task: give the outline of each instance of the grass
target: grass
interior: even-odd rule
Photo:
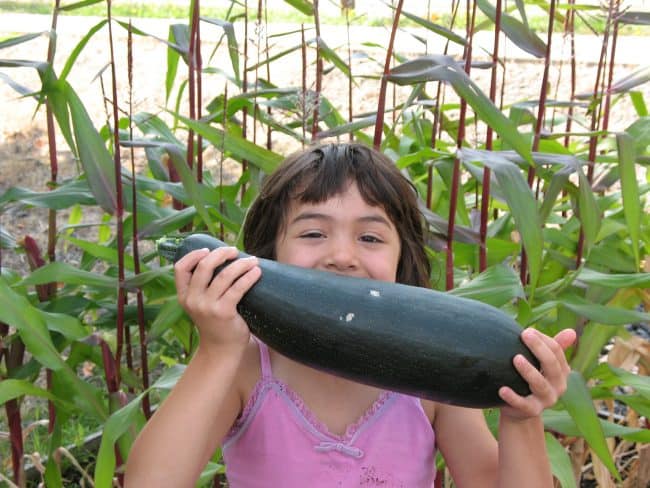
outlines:
[[[113,1],[112,6],[112,14],[119,17],[144,18],[171,18],[178,19],[187,18],[187,3],[161,1],[140,3]],[[33,0],[29,1],[11,0],[0,0],[0,13],[4,12],[42,14],[51,15],[53,0]],[[268,10],[268,21],[274,23],[290,23],[311,25],[314,19],[295,10]],[[106,4],[103,0],[93,4],[67,10],[66,5],[78,5],[78,2],[61,2],[66,15],[106,16]],[[227,6],[216,7],[209,5],[201,5],[201,16],[222,19],[228,18],[233,19],[243,14],[243,9],[240,5],[230,10]],[[576,33],[581,34],[591,34],[595,31],[602,32],[604,28],[604,19],[593,13],[587,16],[590,26],[578,19],[576,23]],[[393,20],[389,18],[358,16],[352,21],[355,25],[378,26],[389,25]],[[528,20],[531,28],[542,37],[547,29],[547,16],[543,14],[530,15]],[[650,30],[647,26],[630,25],[621,27],[619,34],[649,36]],[[321,23],[332,25],[345,25],[345,15],[321,15]],[[448,27],[451,17],[446,13],[439,16],[432,14],[431,22]],[[456,20],[456,30],[463,30],[465,15],[460,12]],[[408,19],[403,18],[400,25],[404,27],[417,25]],[[479,12],[477,16],[477,25],[487,19]],[[562,32],[562,26],[558,23],[555,32]],[[257,17],[251,16],[252,21]]]

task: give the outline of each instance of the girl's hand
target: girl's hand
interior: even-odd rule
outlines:
[[[247,325],[238,312],[236,307],[242,297],[262,275],[256,257],[237,259],[238,251],[235,247],[217,248],[211,252],[206,249],[195,250],[187,254],[175,264],[175,280],[179,302],[192,319],[199,331],[202,347],[227,346],[237,345],[243,348],[249,341],[250,333]],[[235,260],[229,264],[212,279],[214,269],[229,260]]]
[[[513,419],[524,419],[539,416],[545,408],[551,407],[565,391],[570,368],[566,360],[564,352],[576,339],[575,331],[571,329],[565,329],[552,338],[530,327],[522,332],[522,339],[528,347],[540,362],[540,370],[536,369],[523,355],[517,355],[513,360],[514,366],[524,379],[528,382],[531,392],[528,396],[523,397],[514,392],[510,387],[500,387],[499,395],[508,404],[501,409],[501,413]]]

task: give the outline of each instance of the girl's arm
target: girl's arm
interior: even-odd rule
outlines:
[[[534,487],[553,487],[553,480],[546,452],[543,423],[541,417],[544,409],[553,406],[566,389],[566,383],[570,368],[566,360],[564,350],[573,344],[577,334],[571,329],[563,330],[553,339],[533,329],[527,329],[522,334],[522,339],[540,362],[539,371],[522,356],[514,357],[514,365],[530,386],[531,394],[525,397],[520,396],[508,387],[502,387],[498,393],[507,404],[501,411],[499,427],[499,487],[518,487],[525,479],[525,486]]]
[[[545,408],[552,406],[565,390],[569,368],[563,351],[575,341],[575,333],[571,330],[563,331],[553,339],[529,328],[522,335],[522,339],[540,361],[542,374],[521,356],[514,358],[515,367],[530,384],[531,394],[523,398],[507,387],[501,388],[499,394],[508,405],[501,409],[498,444],[487,428],[482,411],[445,405],[437,405],[434,421],[434,427],[440,448],[458,488],[478,486],[495,487],[553,487],[553,481],[546,450],[543,424],[541,414]]]
[[[200,344],[195,354],[178,383],[139,435],[129,455],[126,473],[126,487],[193,487],[205,465],[232,425],[241,410],[244,396],[241,378],[246,374],[245,353],[251,337],[247,325],[237,312],[236,306],[245,292],[256,282],[260,275],[255,259],[239,259],[227,266],[212,280],[213,269],[226,261],[238,257],[235,248],[223,248],[210,253],[206,250],[199,250],[188,254],[176,264],[175,270],[178,298],[199,330]]]

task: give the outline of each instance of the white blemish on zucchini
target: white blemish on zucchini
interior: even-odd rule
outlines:
[[[354,313],[348,313],[345,318],[346,322],[348,322],[352,321],[355,315]]]
[[[374,297],[378,297],[380,296],[380,292],[377,290],[370,290],[369,294]]]

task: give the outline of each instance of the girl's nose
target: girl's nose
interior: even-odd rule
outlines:
[[[357,269],[359,265],[358,257],[354,247],[350,242],[342,242],[341,240],[337,240],[331,243],[325,262],[327,269],[338,272],[351,271]]]

